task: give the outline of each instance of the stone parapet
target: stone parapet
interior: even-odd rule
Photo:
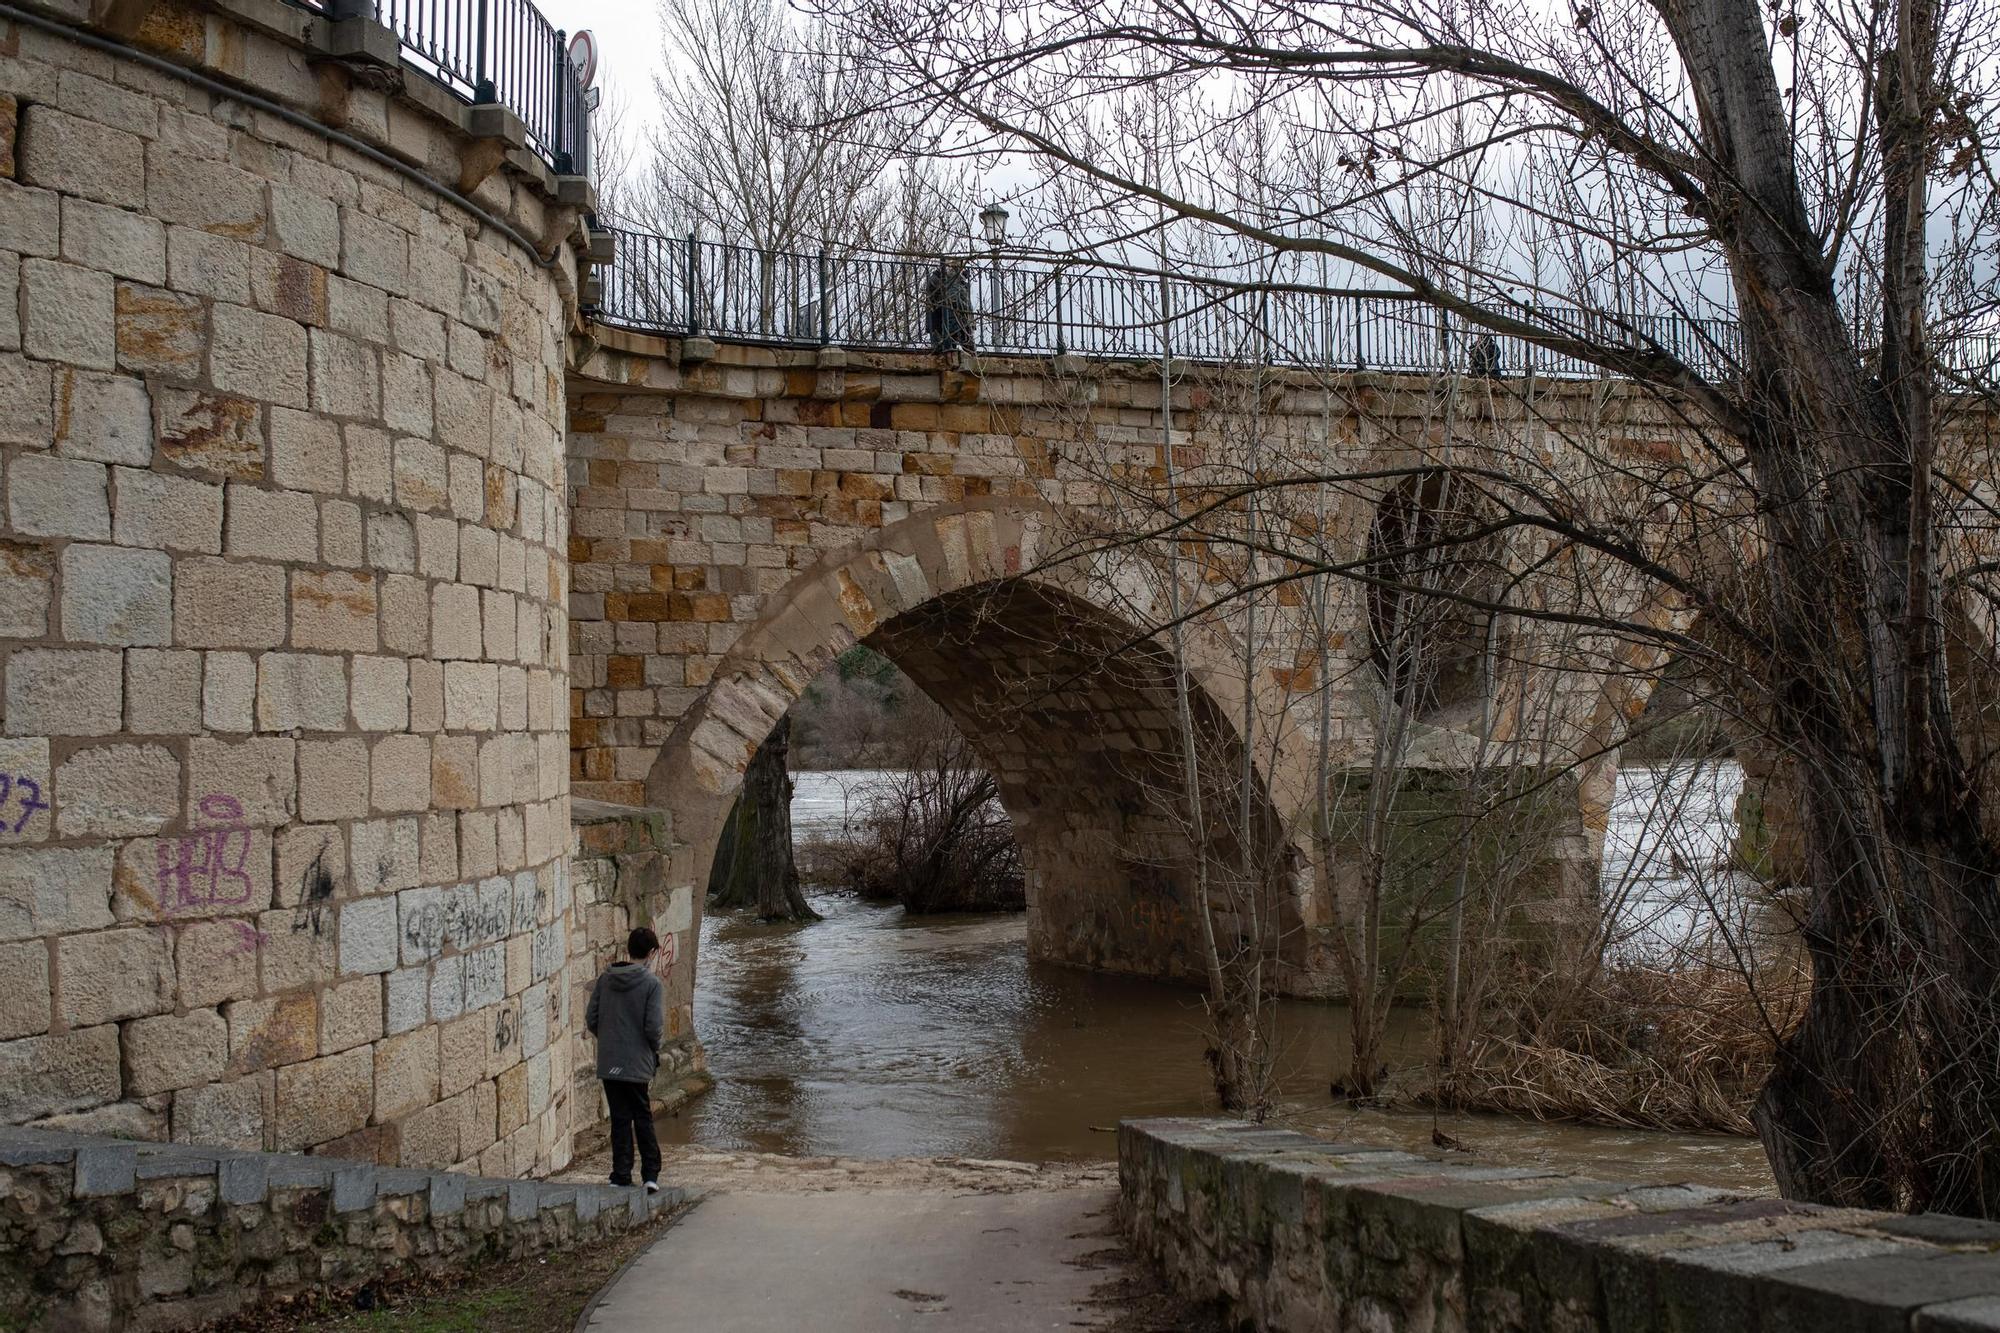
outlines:
[[[1696,1186],[1634,1186],[1586,1179],[1541,1168],[1460,1165],[1225,1120],[1148,1120],[1120,1125],[1120,1222],[1139,1250],[1192,1299],[1220,1301],[1241,1326],[1274,1333],[1333,1330],[1523,1333],[1775,1333],[1779,1331],[1953,1333],[2000,1329],[2000,1224],[1936,1216],[1901,1217],[1734,1195]]]
[[[468,1264],[545,1254],[610,1238],[685,1200],[682,1191],[664,1188],[658,1195],[603,1185],[542,1183],[378,1166],[336,1159],[146,1143],[24,1129],[0,1129],[0,1305],[10,1326],[77,1331],[189,1328],[270,1299],[311,1291],[339,1292],[391,1277],[462,1270]]]

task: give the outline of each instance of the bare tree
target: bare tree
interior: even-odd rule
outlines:
[[[884,774],[868,790],[858,833],[833,855],[838,877],[865,897],[898,901],[911,913],[1017,910],[1025,906],[1024,877],[1011,823],[999,802],[998,781],[940,710],[911,718],[901,728],[908,733],[906,765]]]
[[[951,725],[943,710],[889,659],[863,645],[846,651],[810,685],[790,711],[795,723],[793,750],[798,766],[813,768],[918,768],[926,762],[932,733]]]
[[[905,151],[913,124],[884,105],[881,85],[855,63],[809,59],[794,12],[780,0],[660,0],[666,71],[654,80],[660,112],[631,208],[650,228],[671,235],[697,234],[748,247],[761,255],[826,249],[841,254],[874,248],[934,251],[964,234],[967,193],[951,171]]]
[[[896,105],[927,105],[952,135],[971,124],[1089,194],[1098,217],[1151,227],[1154,211],[1233,240],[1242,255],[1327,256],[1342,278],[1406,296],[1426,329],[1487,331],[1513,366],[1535,358],[1597,367],[1655,391],[1684,427],[1674,463],[1639,472],[1609,459],[1601,490],[1624,504],[1572,511],[1536,481],[1492,475],[1505,523],[1555,535],[1644,579],[1666,615],[1601,617],[1602,631],[1666,654],[1697,615],[1710,627],[1709,651],[1730,661],[1738,713],[1754,721],[1796,774],[1813,981],[1810,1004],[1781,1047],[1756,1120],[1785,1193],[1845,1205],[2000,1213],[2000,841],[1987,829],[1983,703],[1993,649],[1982,541],[1993,525],[1989,499],[1965,483],[1946,429],[1990,361],[1963,341],[1992,332],[1997,214],[1989,157],[2000,29],[1991,0],[1756,5],[1746,0],[1607,0],[1557,14],[1530,0],[1196,3],[895,0],[834,9],[844,39]],[[1456,182],[1483,202],[1486,246],[1459,247],[1386,223],[1399,198],[1433,180]],[[1663,545],[1695,512],[1733,526],[1736,561]],[[1106,131],[1140,99],[1172,103],[1150,143]],[[1264,187],[1253,201],[1233,187],[1254,124]],[[1140,168],[1165,157],[1178,165],[1170,185]]]
[[[620,226],[634,221],[633,208],[637,184],[633,170],[636,138],[630,115],[630,107],[621,87],[607,83],[598,85],[601,90],[600,101],[589,117],[589,154],[590,174],[596,194],[596,218],[601,222]]]

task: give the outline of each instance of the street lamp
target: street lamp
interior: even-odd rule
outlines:
[[[1001,331],[1001,284],[999,252],[1006,239],[1010,211],[997,201],[993,201],[980,211],[979,220],[983,237],[991,250],[989,281],[989,299],[993,342],[999,343]]]

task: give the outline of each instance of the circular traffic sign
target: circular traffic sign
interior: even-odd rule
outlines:
[[[568,57],[577,74],[579,86],[588,88],[593,84],[598,64],[598,45],[594,35],[590,30],[580,30],[572,37],[568,49]]]

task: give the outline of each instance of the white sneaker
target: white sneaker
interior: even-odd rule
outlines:
[[[660,1185],[655,1181],[649,1181],[644,1182],[644,1189],[648,1195],[660,1193]]]

